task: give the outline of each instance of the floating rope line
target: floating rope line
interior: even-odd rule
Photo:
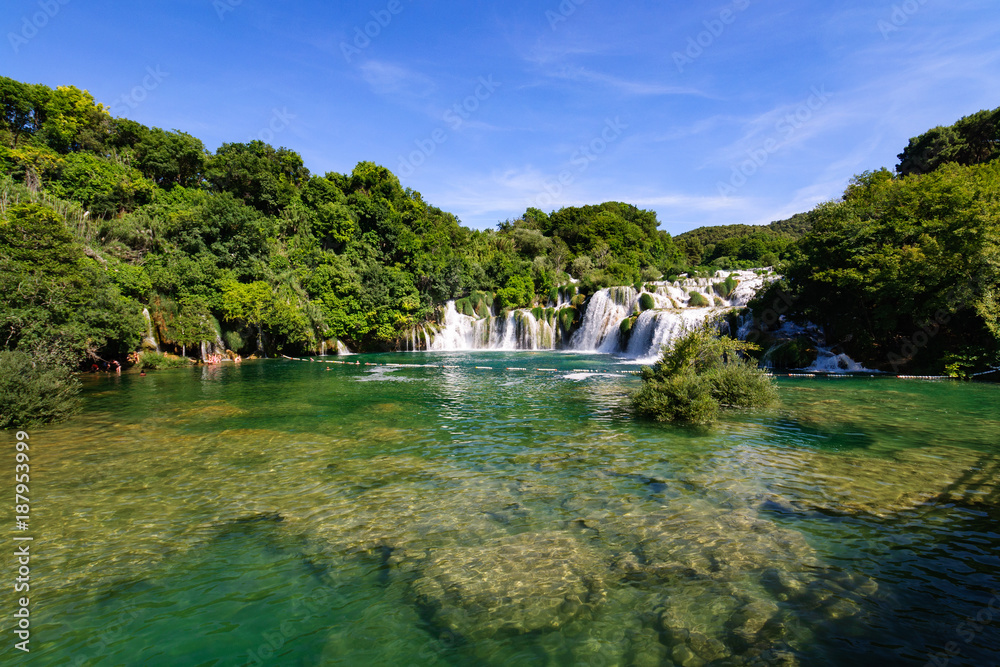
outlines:
[[[957,379],[947,376],[922,376],[892,375],[871,373],[863,374],[847,373],[778,373],[766,371],[770,377],[806,378],[815,379],[836,379],[893,377],[900,379],[931,380],[953,380]],[[628,375],[637,376],[642,374],[641,370],[589,369],[568,369],[507,367],[499,369],[489,366],[466,367],[475,370],[499,370],[503,372],[526,372],[531,370],[542,373],[563,373],[576,375],[583,374],[605,376]],[[291,361],[295,361],[353,366],[400,368],[425,368],[460,369],[464,367],[455,365],[380,363],[332,360],[317,360],[313,358],[295,358],[282,354],[281,357]],[[999,372],[999,368],[974,375],[973,377]]]

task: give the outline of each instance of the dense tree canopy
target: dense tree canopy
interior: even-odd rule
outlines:
[[[927,174],[946,164],[955,163],[966,166],[988,163],[1000,157],[1000,108],[990,111],[984,110],[961,119],[951,126],[934,128],[919,136],[911,139],[908,146],[898,157],[900,161],[896,169],[900,175]]]
[[[147,127],[124,118],[113,118],[83,90],[29,85],[0,77],[0,167],[6,176],[8,197],[35,202],[74,250],[88,286],[115,291],[135,324],[134,331],[73,347],[78,359],[121,354],[145,328],[138,314],[147,307],[160,342],[179,351],[195,348],[199,340],[217,340],[242,353],[314,350],[336,338],[359,350],[392,349],[416,326],[434,318],[441,302],[482,293],[502,309],[544,305],[558,287],[577,277],[585,290],[655,278],[684,264],[682,256],[651,212],[615,202],[547,213],[534,209],[494,230],[476,231],[463,227],[455,216],[430,205],[383,166],[361,161],[349,174],[311,175],[296,152],[258,142],[224,144],[212,154],[190,134]],[[54,285],[62,278],[55,271],[44,278]],[[11,209],[6,217],[14,221],[24,214]],[[18,347],[14,336],[6,347]]]
[[[946,164],[930,174],[896,178],[886,170],[864,173],[853,180],[841,201],[821,205],[815,212],[813,231],[799,242],[800,257],[789,267],[786,281],[778,288],[791,290],[794,315],[822,325],[830,339],[848,349],[855,357],[875,367],[896,370],[911,365],[941,371],[948,365],[980,369],[998,361],[1000,338],[1000,160],[988,164],[969,166]]]

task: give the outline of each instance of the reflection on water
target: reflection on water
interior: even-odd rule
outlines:
[[[33,572],[35,664],[250,665],[706,665],[925,664],[937,655],[949,665],[994,665],[1000,657],[1000,511],[1000,422],[995,411],[1000,387],[882,380],[782,380],[782,406],[773,413],[731,416],[715,431],[636,424],[627,412],[627,396],[639,383],[633,376],[582,373],[617,369],[610,359],[569,355],[480,353],[352,357],[352,361],[438,364],[452,368],[397,368],[276,361],[95,379],[87,389],[87,413],[70,423],[36,431],[32,438],[37,567]]]

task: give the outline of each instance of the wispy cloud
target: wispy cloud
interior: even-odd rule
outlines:
[[[548,77],[577,82],[598,84],[615,90],[623,94],[634,96],[653,96],[686,95],[709,97],[706,93],[693,87],[667,85],[657,82],[634,81],[603,73],[591,71],[581,67],[571,67],[567,66],[545,72]]]
[[[412,100],[417,99],[424,99],[430,96],[437,87],[430,77],[395,64],[374,60],[369,60],[360,65],[361,74],[372,90],[376,94]]]

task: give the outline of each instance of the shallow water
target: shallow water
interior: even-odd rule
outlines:
[[[85,413],[67,424],[32,431],[33,632],[30,665],[574,665],[901,664],[994,665],[1000,656],[1000,386],[879,379],[782,379],[780,407],[768,413],[730,415],[715,431],[638,424],[627,411],[627,396],[640,382],[608,357],[545,353],[434,353],[350,357],[357,365],[273,361],[88,379]],[[420,369],[365,364],[432,364]]]

